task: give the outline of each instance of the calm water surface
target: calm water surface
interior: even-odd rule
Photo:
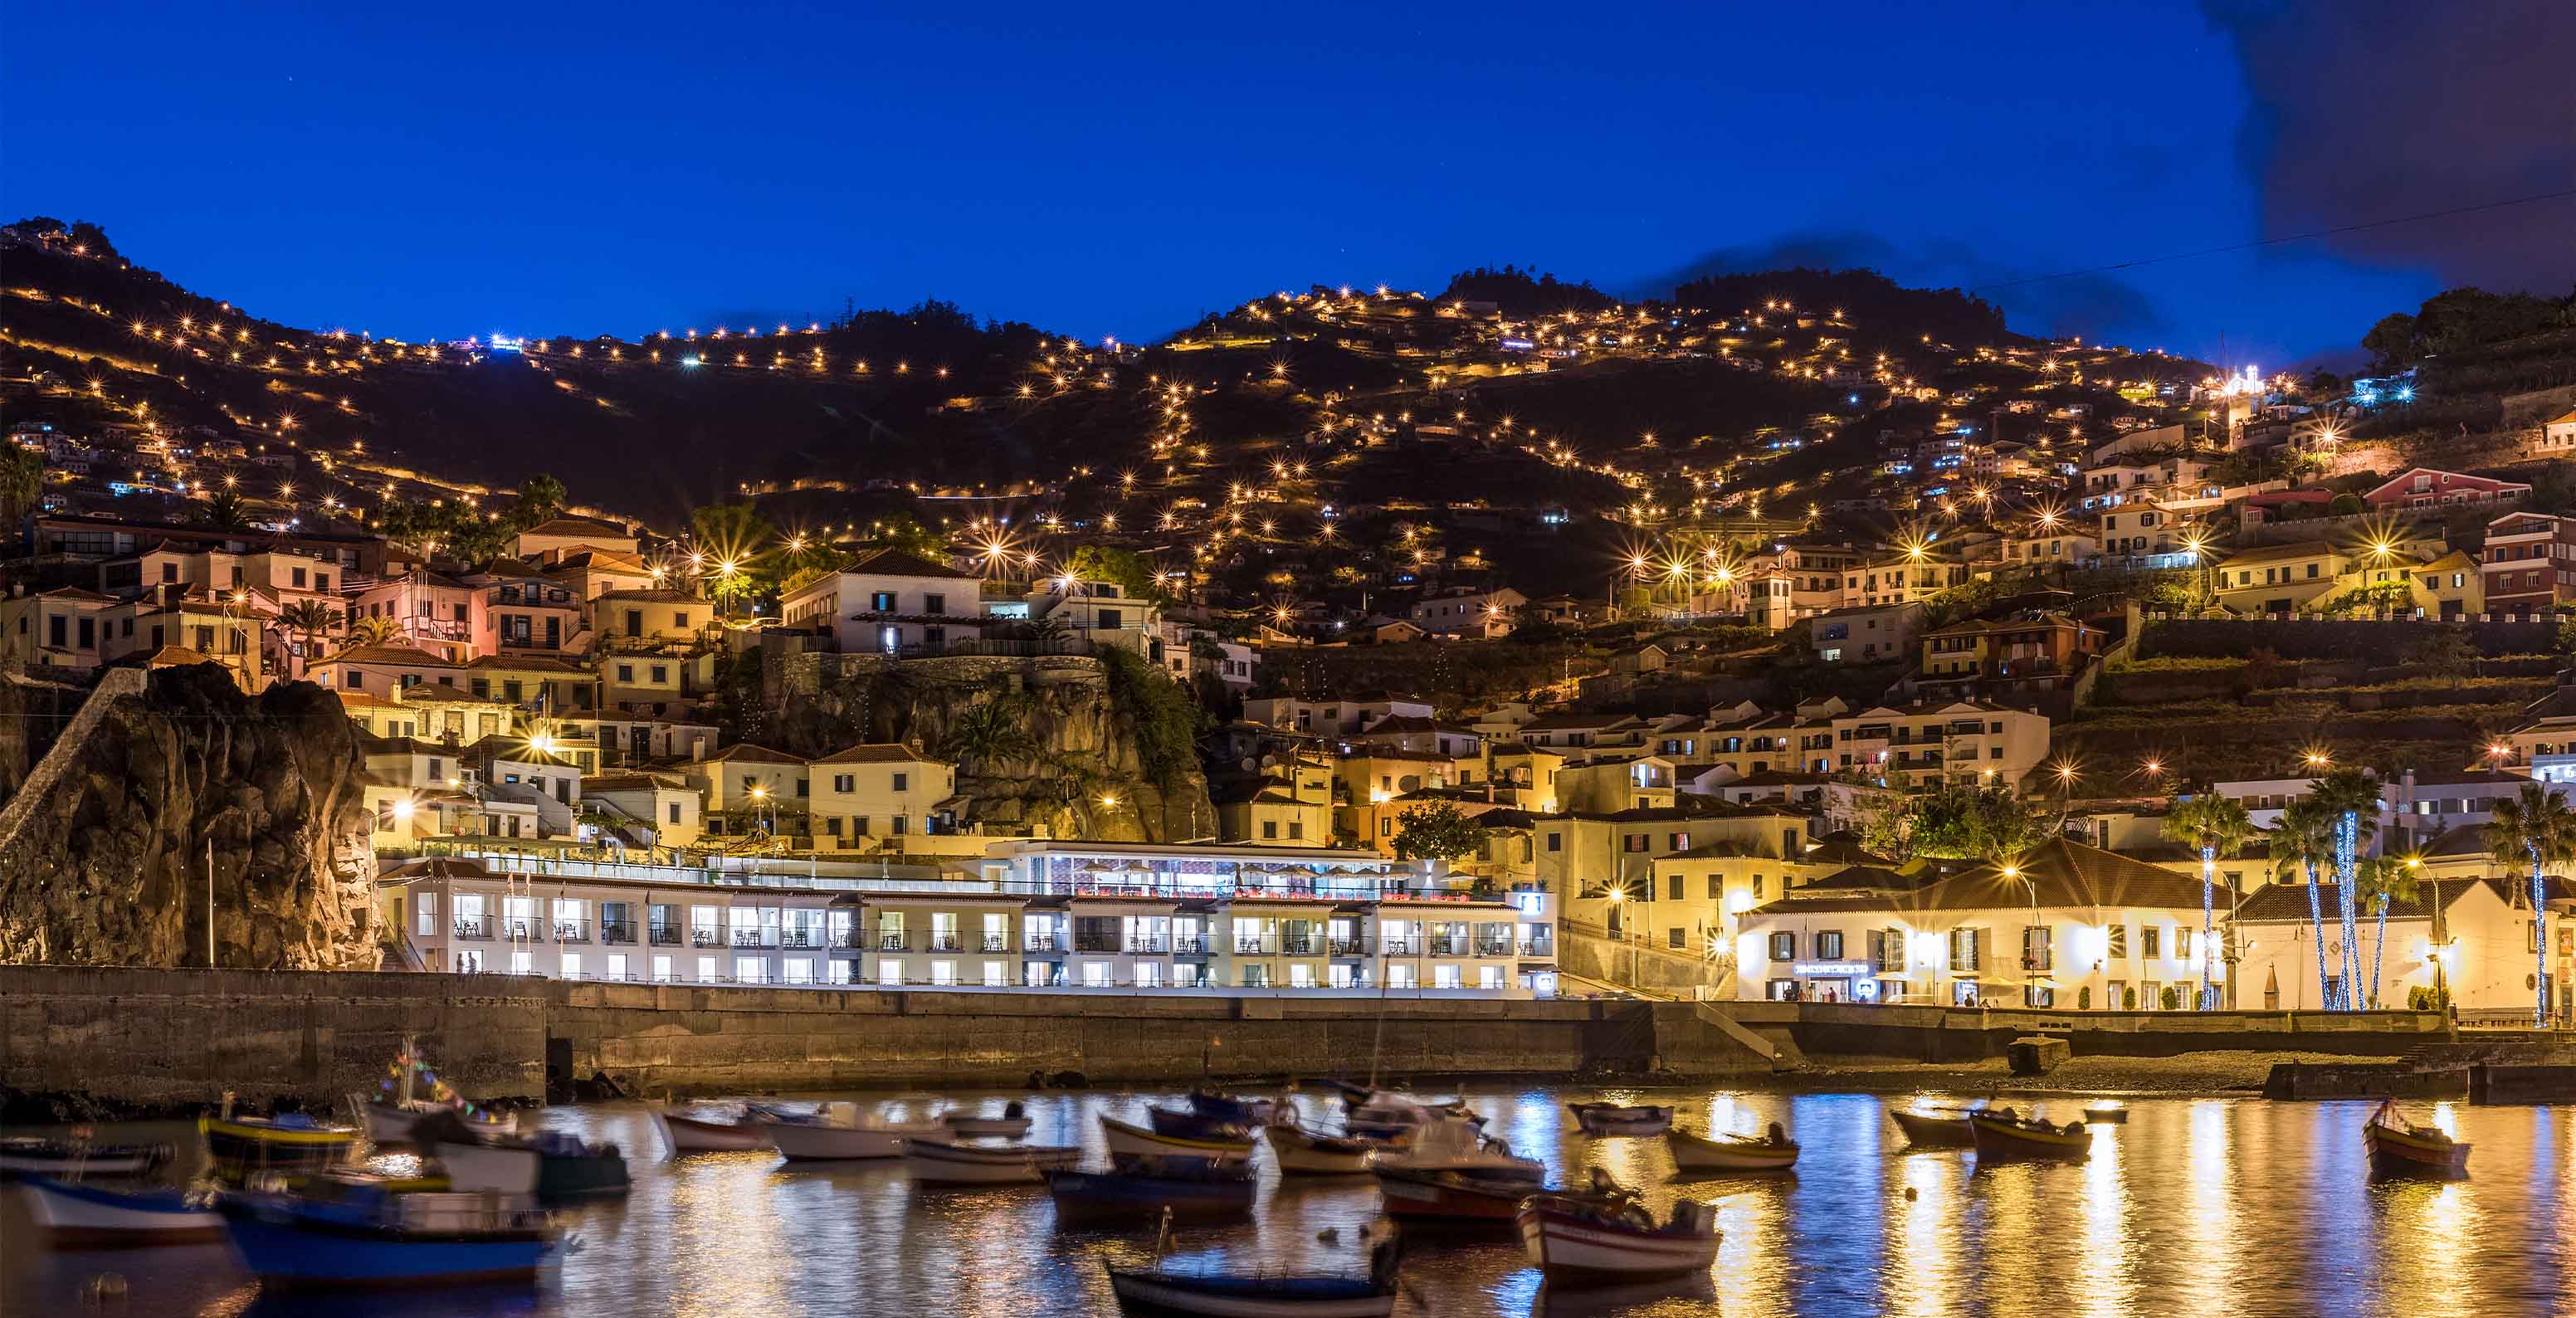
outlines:
[[[2050,1315],[2576,1315],[2576,1109],[2434,1107],[2436,1119],[2476,1145],[2465,1183],[2371,1183],[2358,1134],[2370,1104],[2177,1099],[2133,1101],[2128,1124],[2098,1127],[2088,1163],[1979,1165],[1967,1151],[1906,1152],[1879,1096],[1657,1091],[1648,1101],[1681,1103],[1684,1126],[1752,1131],[1780,1119],[1805,1146],[1795,1178],[1675,1181],[1660,1140],[1588,1140],[1573,1132],[1562,1104],[1625,1091],[1469,1086],[1464,1094],[1518,1150],[1544,1159],[1562,1184],[1599,1165],[1644,1192],[1660,1214],[1680,1194],[1716,1203],[1725,1241],[1710,1277],[1619,1291],[1546,1288],[1507,1236],[1412,1240],[1400,1314]],[[104,1311],[140,1315],[614,1315],[618,1318],[918,1314],[995,1318],[1115,1313],[1100,1262],[1145,1260],[1151,1234],[1060,1230],[1044,1189],[916,1189],[895,1164],[785,1170],[773,1154],[704,1155],[668,1162],[640,1107],[548,1108],[542,1122],[618,1143],[634,1161],[631,1198],[570,1210],[579,1246],[533,1288],[314,1299],[262,1295],[222,1247],[46,1253],[31,1242],[22,1205],[0,1207],[0,1315],[82,1314],[84,1285],[105,1271],[127,1279],[128,1299]],[[1264,1156],[1262,1199],[1250,1224],[1183,1231],[1182,1256],[1354,1271],[1364,1265],[1358,1230],[1379,1215],[1366,1180],[1279,1180]],[[1168,1092],[1092,1091],[1030,1098],[1035,1140],[1084,1143],[1105,1164],[1095,1114],[1136,1118]],[[1006,1095],[862,1095],[862,1106],[899,1120],[961,1103],[998,1110]],[[2061,1120],[2076,1117],[2079,1102],[2043,1099],[2040,1109]],[[1331,1120],[1323,1098],[1304,1097],[1311,1124]]]

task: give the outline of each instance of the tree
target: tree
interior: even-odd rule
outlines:
[[[2200,1007],[2205,1010],[2211,1006],[2211,951],[2214,935],[2213,893],[2215,860],[2221,855],[2234,856],[2256,832],[2242,802],[2219,794],[2208,783],[2192,783],[2169,802],[2162,830],[2165,838],[2185,842],[2199,849],[2202,862],[2203,932],[2200,948],[2201,974]]]
[[[2365,844],[2378,827],[2382,788],[2376,776],[2361,768],[2337,768],[2312,783],[2310,793],[2330,821],[2332,846],[2338,880],[2338,906],[2342,935],[2340,1010],[2353,1010],[2357,1004],[2360,966],[2354,870]]]
[[[691,566],[699,577],[699,589],[720,607],[741,601],[757,593],[759,584],[753,572],[757,561],[768,550],[776,535],[775,528],[754,504],[746,501],[697,507],[691,514]]]
[[[2021,854],[2058,831],[2056,817],[2034,808],[2005,786],[1981,787],[1951,783],[1886,803],[1864,827],[1864,845],[1890,857],[1990,858]]]
[[[567,490],[561,481],[549,474],[540,473],[531,476],[523,483],[510,519],[517,528],[523,530],[541,523],[562,510],[567,498]]]
[[[0,444],[0,521],[13,527],[18,520],[35,507],[41,495],[45,468],[42,456],[18,443]]]
[[[1171,598],[1148,559],[1133,550],[1095,545],[1083,545],[1065,562],[1064,573],[1078,580],[1104,581],[1117,585],[1126,597],[1145,601],[1158,606],[1169,602]]]
[[[2396,371],[2413,362],[2417,357],[2415,316],[2400,312],[2383,317],[2361,338],[2359,346],[2372,354],[2374,370],[2384,373]]]
[[[1453,803],[1436,802],[1408,807],[1399,816],[1399,829],[1392,843],[1396,857],[1401,860],[1432,859],[1453,860],[1480,852],[1488,831],[1463,815]]]
[[[247,529],[249,525],[247,505],[241,497],[232,489],[218,489],[192,511],[192,519],[197,525],[217,529]]]
[[[2310,908],[2321,1007],[2334,1006],[2323,957],[2323,927],[2320,869],[2332,856],[2332,821],[2314,796],[2304,795],[2289,803],[2271,834],[2270,847],[2277,874],[2285,880],[2304,874]]]
[[[443,537],[442,546],[447,556],[469,569],[481,570],[504,556],[515,542],[515,530],[511,524],[498,518],[466,511],[453,518]]]
[[[2549,1020],[2548,939],[2545,866],[2576,858],[2576,813],[2569,810],[2564,799],[2539,782],[2523,785],[2516,796],[2493,801],[2486,837],[2492,856],[2507,864],[2526,858],[2530,861],[2532,913],[2535,924],[2536,1027],[2546,1028]]]
[[[2452,680],[2468,677],[2473,673],[2479,652],[2463,631],[2445,627],[2428,636],[2415,647],[2408,657],[2410,662],[2431,677]]]
[[[935,562],[944,560],[948,552],[948,537],[944,534],[925,526],[909,515],[898,515],[879,524],[877,540],[881,545],[911,553]]]
[[[351,646],[374,646],[391,644],[402,636],[400,627],[394,619],[381,616],[360,617],[350,628],[349,642]]]
[[[983,766],[1002,760],[1035,758],[1040,746],[1027,725],[1029,711],[1026,697],[1006,697],[970,708],[952,721],[940,740],[937,753],[943,758],[959,764],[971,761]]]
[[[2411,900],[2416,896],[2418,877],[2417,867],[2398,857],[2384,855],[2371,858],[2358,867],[2355,879],[2363,900],[2372,909],[2376,928],[2370,971],[2370,989],[2366,1002],[2373,1010],[2379,1007],[2380,972],[2382,968],[2386,925],[2390,906],[2396,902]]]
[[[281,626],[301,636],[304,642],[303,650],[307,671],[320,653],[320,638],[342,619],[342,612],[318,600],[303,600],[287,605],[279,612],[278,621]]]

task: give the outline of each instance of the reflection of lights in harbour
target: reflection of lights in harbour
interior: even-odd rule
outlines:
[[[2086,1263],[2071,1279],[2081,1312],[2105,1316],[2130,1314],[2137,1310],[2136,1287],[2128,1247],[2132,1242],[2126,1224],[2131,1205],[2127,1203],[2120,1124],[2091,1127],[2094,1147],[2084,1166],[2082,1209]]]

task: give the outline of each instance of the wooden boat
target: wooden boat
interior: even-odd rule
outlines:
[[[77,1130],[70,1139],[22,1137],[0,1140],[0,1175],[15,1173],[51,1177],[107,1177],[140,1175],[169,1162],[174,1152],[168,1143],[152,1144],[98,1145],[90,1142]]]
[[[1521,1203],[1536,1188],[1531,1182],[1483,1178],[1455,1172],[1408,1170],[1382,1167],[1373,1168],[1385,1213],[1394,1218],[1418,1221],[1500,1225],[1515,1220]]]
[[[1387,1138],[1402,1134],[1442,1118],[1461,1119],[1482,1127],[1484,1118],[1468,1109],[1461,1100],[1431,1103],[1387,1091],[1367,1090],[1354,1097],[1346,1093],[1345,1129],[1351,1134],[1368,1138]]]
[[[1391,1144],[1372,1151],[1368,1164],[1377,1171],[1445,1172],[1462,1174],[1480,1180],[1534,1187],[1545,1179],[1544,1164],[1514,1154],[1506,1142],[1484,1136],[1477,1126],[1460,1118],[1445,1118],[1420,1129],[1411,1140],[1399,1145]]]
[[[1980,1159],[2024,1157],[2083,1159],[2089,1156],[2091,1132],[2078,1122],[2062,1128],[2040,1120],[2020,1118],[2009,1109],[2000,1111],[1982,1110],[1969,1114],[1973,1145]]]
[[[1200,1116],[1250,1126],[1259,1126],[1271,1120],[1278,1107],[1277,1101],[1263,1098],[1247,1098],[1215,1090],[1193,1089],[1185,1098],[1191,1111]]]
[[[2365,1146],[2375,1175],[2391,1177],[2427,1177],[2447,1179],[2465,1176],[2465,1165],[2473,1145],[2459,1142],[2437,1127],[2417,1126],[2403,1119],[2392,1102],[2384,1102],[2363,1127]]]
[[[1229,1117],[1203,1115],[1195,1111],[1157,1108],[1148,1109],[1149,1125],[1154,1132],[1161,1135],[1214,1140],[1249,1139],[1251,1127],[1248,1123]]]
[[[1948,1110],[1914,1110],[1891,1108],[1888,1113],[1905,1135],[1911,1146],[1919,1148],[1970,1148],[1974,1143],[1967,1112]]]
[[[297,1112],[269,1118],[230,1116],[200,1117],[199,1127],[218,1176],[231,1180],[263,1172],[295,1174],[319,1171],[345,1161],[355,1149],[360,1133],[356,1127],[325,1126]]]
[[[700,1152],[736,1152],[771,1148],[770,1125],[756,1120],[724,1121],[679,1114],[657,1108],[653,1115],[671,1157]]]
[[[945,1123],[937,1120],[881,1124],[837,1121],[820,1117],[773,1120],[769,1126],[770,1140],[783,1157],[791,1161],[884,1159],[902,1156],[906,1140],[929,1137],[946,1138],[950,1132]]]
[[[237,1253],[264,1285],[339,1287],[440,1285],[530,1280],[559,1238],[551,1219],[525,1197],[420,1189],[419,1183],[343,1173],[314,1178],[300,1194],[232,1194],[220,1200],[220,1209]]]
[[[12,1179],[28,1191],[31,1216],[38,1230],[57,1246],[120,1246],[176,1243],[216,1239],[224,1234],[224,1221],[212,1205],[182,1191],[164,1188],[117,1189],[22,1173]]]
[[[1043,1173],[1061,1219],[1101,1220],[1106,1219],[1152,1220],[1167,1213],[1172,1220],[1208,1220],[1247,1216],[1252,1210],[1258,1183],[1250,1164],[1147,1157],[1119,1159],[1107,1173],[1062,1169]]]
[[[1677,1167],[1684,1171],[1736,1172],[1774,1172],[1792,1169],[1801,1147],[1779,1134],[1774,1122],[1775,1138],[1758,1138],[1728,1134],[1704,1137],[1677,1130],[1666,1131],[1665,1141]]]
[[[1275,1122],[1260,1128],[1283,1175],[1366,1175],[1370,1153],[1388,1146],[1387,1142],[1313,1132],[1294,1125]]]
[[[1631,1136],[1650,1136],[1664,1133],[1671,1128],[1675,1112],[1672,1106],[1624,1106],[1599,1102],[1568,1105],[1584,1135],[1598,1137]]]
[[[2102,1104],[2086,1107],[2083,1111],[2084,1121],[2088,1124],[2125,1124],[2127,1119],[2127,1111],[2125,1107],[2114,1104]]]
[[[968,1143],[925,1138],[906,1139],[904,1146],[904,1163],[914,1182],[925,1185],[966,1185],[1033,1184],[1041,1181],[1046,1171],[1072,1168],[1080,1159],[1081,1149],[1071,1146],[1035,1146],[1019,1143]]]
[[[1027,1134],[1032,1125],[1020,1102],[1012,1101],[1006,1105],[1003,1116],[996,1118],[964,1113],[949,1113],[941,1119],[950,1132],[961,1138],[996,1138],[1019,1139]]]
[[[623,1195],[632,1188],[626,1163],[615,1145],[594,1146],[566,1133],[548,1131],[527,1138],[511,1137],[469,1142],[433,1141],[429,1150],[447,1174],[452,1189],[532,1196],[544,1202]]]
[[[1218,1161],[1249,1161],[1255,1143],[1248,1133],[1239,1137],[1199,1138],[1162,1134],[1148,1128],[1101,1115],[1098,1119],[1111,1155],[1189,1157]]]
[[[369,1140],[374,1144],[412,1146],[423,1142],[422,1128],[425,1123],[442,1114],[454,1113],[479,1133],[497,1135],[514,1134],[517,1128],[516,1113],[502,1111],[479,1110],[470,1114],[452,1105],[415,1099],[404,1103],[369,1101],[359,1105]]]
[[[1644,1208],[1628,1198],[1605,1200],[1578,1196],[1543,1194],[1526,1198],[1515,1219],[1526,1256],[1549,1277],[1636,1278],[1703,1272],[1713,1265],[1721,1241],[1712,1209],[1691,1200],[1676,1201],[1670,1221],[1658,1226]]]
[[[1123,1306],[1158,1313],[1205,1316],[1209,1318],[1386,1318],[1395,1306],[1400,1253],[1395,1241],[1387,1240],[1377,1245],[1368,1275],[1179,1272],[1162,1269],[1127,1269],[1103,1262],[1114,1294]]]

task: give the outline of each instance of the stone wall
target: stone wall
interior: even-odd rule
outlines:
[[[2075,1056],[2168,1057],[2203,1051],[2289,1051],[2368,1057],[2392,1057],[2446,1038],[2442,1015],[2428,1012],[2219,1011],[2207,1012],[2094,1011],[2090,1012],[1753,1001],[1706,1004],[1759,1031],[1784,1030],[1809,1057],[1886,1059],[1945,1064],[2001,1058],[2011,1038],[2039,1033],[2067,1039]]]

